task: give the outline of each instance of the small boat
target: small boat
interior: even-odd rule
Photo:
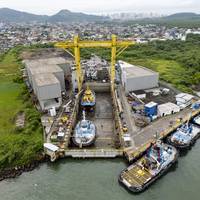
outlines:
[[[88,120],[85,119],[85,111],[83,111],[83,119],[80,121],[78,123],[75,128],[74,134],[72,138],[73,143],[81,148],[84,147],[92,145],[95,141],[96,137],[96,127],[94,123],[92,121]]]
[[[143,157],[127,168],[122,171],[119,176],[119,182],[126,188],[130,191],[136,193],[142,192],[161,176],[165,172],[177,161],[178,156],[178,152],[175,147],[171,146],[172,145],[165,144],[160,141],[157,141],[156,143],[152,145]]]
[[[173,133],[172,134],[172,135],[167,138],[168,143],[178,148],[182,148],[181,149],[190,147],[195,141],[199,136],[200,131],[200,127],[197,126],[189,122],[184,124]]]
[[[200,115],[196,116],[193,120],[193,123],[199,126],[200,126]]]
[[[96,103],[96,99],[94,91],[92,91],[88,86],[86,90],[85,90],[81,99],[81,106],[85,109],[87,109],[88,108],[93,110]]]

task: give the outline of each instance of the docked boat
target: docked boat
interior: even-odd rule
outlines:
[[[81,106],[85,109],[91,109],[93,110],[95,106],[96,102],[96,99],[94,91],[92,91],[88,86],[86,90],[85,90],[81,99]]]
[[[94,123],[92,121],[88,120],[85,119],[85,111],[83,111],[83,119],[80,121],[78,123],[75,128],[74,134],[72,138],[73,143],[81,148],[84,147],[92,145],[95,141],[96,137],[96,127]]]
[[[172,135],[167,138],[169,144],[170,144],[178,148],[187,148],[191,146],[199,136],[200,132],[200,127],[198,127],[198,126],[188,122],[189,123],[184,124],[173,133],[172,134]]]
[[[195,124],[199,126],[200,126],[200,115],[199,115],[195,117],[194,116],[193,123]]]
[[[135,163],[131,165],[127,168],[122,171],[119,176],[119,182],[125,186],[126,188],[132,192],[137,193],[142,192],[161,176],[165,172],[171,167],[173,163],[175,163],[178,157],[178,152],[175,147],[171,146],[172,145],[165,144],[160,141],[157,141],[156,143],[152,145],[143,157]]]

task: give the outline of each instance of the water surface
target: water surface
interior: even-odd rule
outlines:
[[[160,179],[145,192],[138,195],[131,194],[118,184],[118,175],[122,169],[126,166],[122,159],[101,160],[103,159],[95,160],[67,159],[51,164],[44,164],[34,171],[26,173],[15,179],[7,180],[0,182],[0,200],[149,200],[147,199],[156,200],[200,200],[200,139],[191,150],[186,154],[181,156],[177,165],[172,168],[169,173]]]

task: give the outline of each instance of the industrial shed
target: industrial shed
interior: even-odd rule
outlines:
[[[151,70],[140,66],[136,66],[125,62],[123,61],[118,61],[118,64],[120,68],[121,76],[121,81],[126,93],[133,91],[139,90],[143,90],[153,88],[158,86],[159,76],[159,74]]]
[[[60,57],[55,57],[51,58],[42,59],[32,60],[26,60],[24,61],[28,77],[30,83],[33,88],[33,82],[32,80],[33,76],[37,74],[52,73],[57,77],[60,82],[62,91],[66,90],[65,89],[65,76],[68,76],[71,72],[71,65],[72,61],[70,60],[65,60],[64,58]]]
[[[28,77],[28,81],[33,90],[35,95],[36,95],[42,109],[43,110],[48,110],[52,108],[53,107],[57,108],[60,107],[61,103],[61,93],[66,90],[65,83],[65,77],[69,75],[71,72],[71,68],[70,66],[71,60],[68,60],[68,61],[61,57],[53,57],[49,58],[32,60],[24,60],[24,62],[26,70]]]
[[[34,87],[34,91],[37,96],[40,106],[42,110],[48,110],[52,108],[53,107],[57,108],[61,106],[62,101],[61,94],[61,88],[59,80],[53,74],[49,73],[50,74],[39,74],[33,78]]]
[[[164,104],[158,105],[158,116],[162,117],[173,114],[179,112],[180,112],[180,110],[179,106],[176,105],[176,104],[169,102]]]
[[[37,74],[42,74],[51,73],[55,75],[60,82],[62,91],[66,90],[65,89],[65,84],[64,73],[62,69],[57,65],[52,64],[50,65],[42,65],[44,64],[40,65],[35,63],[33,63],[32,62],[27,65],[27,71],[29,79],[29,81],[31,85],[33,88],[34,89],[33,77],[39,75]]]

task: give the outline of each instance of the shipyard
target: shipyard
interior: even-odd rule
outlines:
[[[199,3],[194,1],[186,2],[179,0],[167,2],[154,0],[147,2],[136,0],[119,1],[115,0],[105,1],[78,0],[70,1],[30,1],[18,0],[17,2],[5,1],[0,1],[0,140],[0,191],[2,200],[19,200],[23,199],[32,200],[62,200],[66,199],[81,200],[133,200],[146,200],[150,199],[177,200],[199,200],[200,168],[200,26]]]
[[[171,165],[177,161],[178,155],[175,148],[185,148],[193,144],[198,137],[200,132],[200,128],[198,120],[198,116],[200,112],[200,102],[197,96],[186,93],[182,93],[167,83],[160,80],[159,73],[142,66],[130,64],[122,60],[116,58],[125,51],[128,46],[135,45],[135,41],[118,40],[116,36],[112,35],[111,40],[101,41],[92,41],[82,40],[78,36],[74,36],[73,40],[64,42],[55,43],[54,48],[47,51],[27,53],[23,54],[23,62],[25,66],[23,73],[23,77],[38,110],[43,113],[41,119],[43,127],[44,151],[51,162],[67,157],[78,158],[115,158],[120,157],[131,166],[121,173],[119,180],[120,183],[133,192],[141,192],[165,172]],[[92,53],[90,59],[81,59],[80,49],[93,47],[109,48],[111,58],[110,62]],[[168,146],[162,142],[168,142]],[[134,165],[130,165],[135,162],[139,162]],[[70,50],[74,48],[74,53]]]

